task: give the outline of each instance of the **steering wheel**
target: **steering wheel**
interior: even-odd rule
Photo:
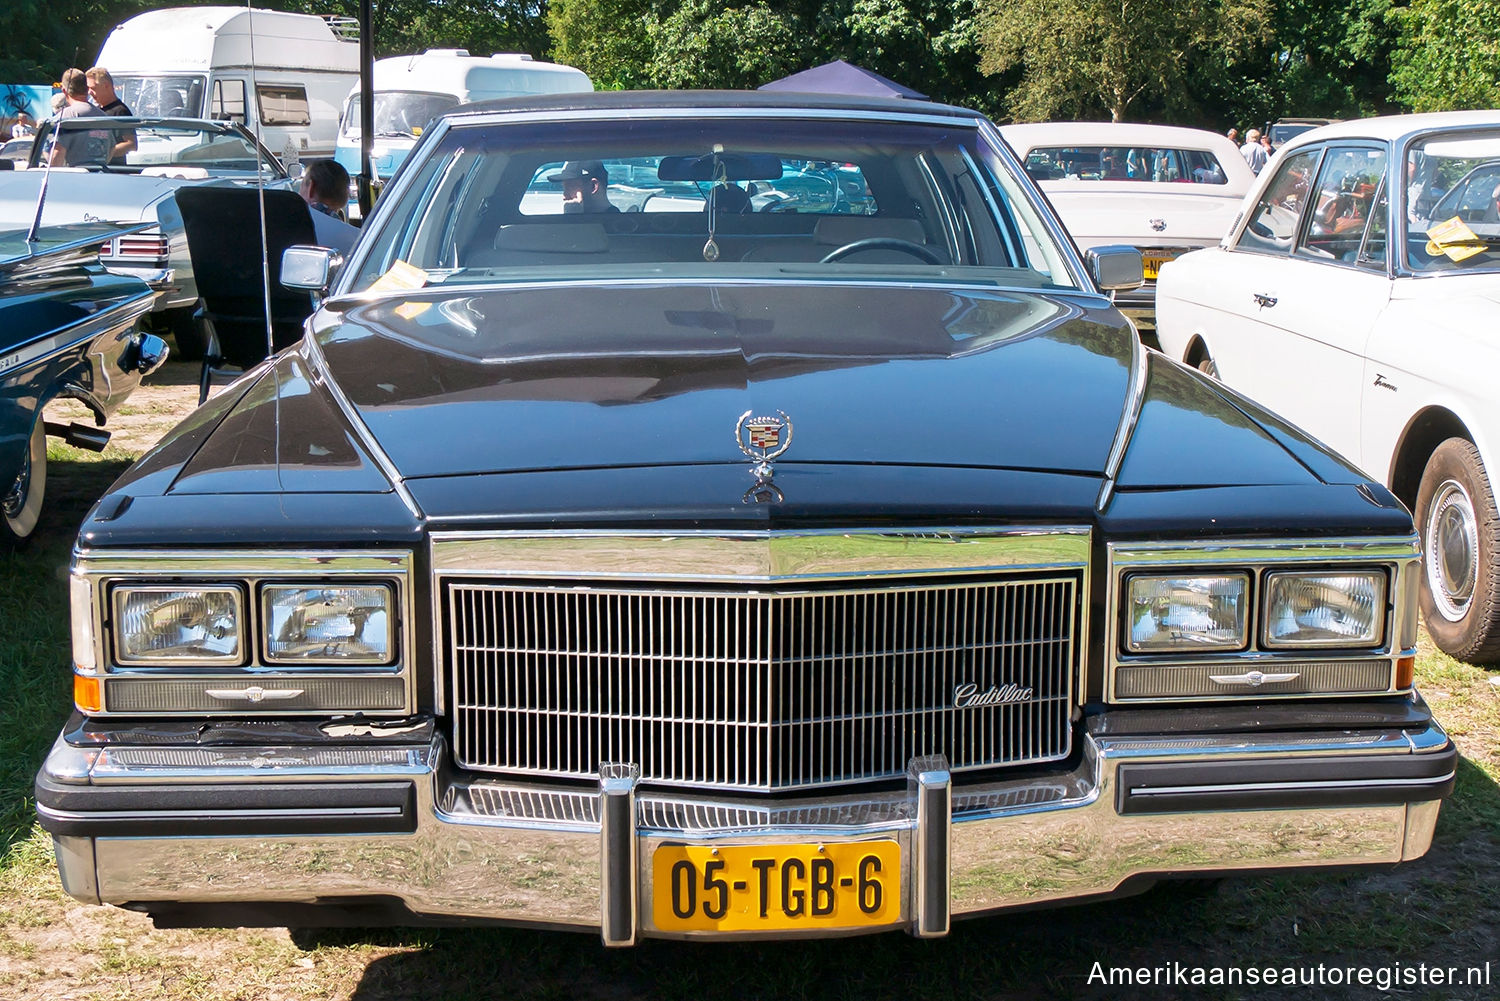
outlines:
[[[885,249],[903,252],[932,265],[940,265],[944,262],[932,251],[923,245],[902,239],[890,237],[872,237],[851,242],[837,248],[825,255],[818,263],[830,263],[838,261],[851,254],[867,250]]]

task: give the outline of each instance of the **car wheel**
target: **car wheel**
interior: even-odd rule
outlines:
[[[1500,659],[1500,521],[1495,498],[1476,447],[1466,439],[1452,438],[1442,443],[1429,459],[1419,486],[1415,520],[1423,541],[1421,605],[1426,628],[1438,647],[1455,658],[1473,663],[1489,663]]]
[[[1219,379],[1219,374],[1216,363],[1210,355],[1205,352],[1196,364],[1196,368],[1203,374],[1215,379]]]
[[[166,326],[175,339],[177,349],[172,356],[179,360],[198,361],[204,357],[207,347],[204,336],[193,317],[194,312],[193,308],[174,308],[164,311]]]
[[[26,455],[14,480],[5,486],[0,496],[0,544],[14,545],[29,537],[37,524],[45,491],[46,471],[46,439],[44,422],[38,413],[30,438]]]

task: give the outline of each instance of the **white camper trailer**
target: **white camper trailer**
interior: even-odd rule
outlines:
[[[163,9],[140,14],[119,24],[107,38],[96,61],[110,72],[123,101],[137,114],[221,119],[239,122],[258,134],[263,144],[289,161],[333,155],[340,107],[351,86],[358,84],[359,54],[357,31],[352,22],[270,10],[207,6]]]
[[[574,67],[532,60],[529,54],[497,53],[489,57],[471,56],[465,49],[430,49],[420,54],[384,58],[375,61],[372,85],[374,93],[374,139],[372,143],[372,167],[378,177],[389,178],[415,144],[418,133],[430,121],[458,104],[502,98],[541,94],[586,92],[594,89],[588,76]],[[354,176],[360,172],[360,94],[357,82],[344,105],[335,158]]]

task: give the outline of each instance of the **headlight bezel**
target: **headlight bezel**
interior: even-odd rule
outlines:
[[[1123,598],[1120,611],[1128,619],[1121,630],[1122,652],[1130,656],[1181,656],[1190,651],[1195,654],[1232,653],[1246,649],[1250,644],[1253,625],[1250,614],[1253,607],[1251,591],[1251,573],[1240,568],[1218,572],[1188,572],[1184,573],[1136,571],[1127,573],[1122,583],[1121,593]],[[1193,580],[1207,581],[1216,580],[1242,580],[1241,603],[1238,610],[1237,637],[1231,641],[1200,643],[1185,650],[1164,646],[1152,648],[1141,645],[1132,637],[1135,605],[1134,590],[1136,585],[1148,581],[1172,581],[1185,582]]]
[[[1391,575],[1386,567],[1340,567],[1331,569],[1267,570],[1263,575],[1263,598],[1259,606],[1258,644],[1263,649],[1277,651],[1313,651],[1329,649],[1371,650],[1383,648],[1393,606]],[[1279,581],[1296,578],[1310,579],[1340,577],[1373,577],[1379,580],[1378,604],[1382,610],[1372,618],[1372,636],[1367,640],[1336,637],[1320,640],[1277,640],[1272,637],[1274,591]]]
[[[391,666],[395,658],[397,637],[395,599],[395,589],[389,582],[377,580],[303,581],[275,581],[261,581],[257,588],[257,596],[261,628],[258,635],[260,661],[267,666],[311,669],[321,667],[356,666],[362,669]],[[386,609],[387,621],[385,633],[386,656],[363,658],[354,655],[327,659],[289,657],[273,653],[273,592],[280,590],[334,590],[341,588],[369,588],[384,590],[387,598]]]
[[[70,585],[74,674],[95,681],[104,692],[101,707],[87,709],[90,716],[137,715],[333,715],[409,716],[416,711],[414,553],[408,550],[154,551],[74,551]],[[266,655],[263,589],[268,586],[318,587],[377,586],[387,589],[388,602],[389,656],[378,662],[355,658],[279,661]],[[143,588],[180,591],[237,588],[241,656],[236,664],[184,657],[169,661],[120,658],[116,632],[119,624],[115,592]],[[141,692],[152,686],[152,693],[190,689],[196,704],[143,708]],[[278,693],[298,691],[298,698],[278,700]]]
[[[1400,694],[1411,691],[1409,666],[1415,656],[1416,577],[1421,550],[1416,534],[1406,537],[1297,540],[1248,540],[1106,543],[1107,616],[1103,694],[1107,703],[1140,704],[1223,701],[1227,699],[1305,699]],[[1219,576],[1238,571],[1249,574],[1249,641],[1242,649],[1227,651],[1135,652],[1127,646],[1130,624],[1129,582],[1132,577]],[[1269,578],[1274,575],[1338,576],[1378,572],[1383,577],[1383,600],[1375,642],[1267,644]],[[1285,685],[1278,680],[1289,674],[1302,679]],[[1176,680],[1203,677],[1197,687]],[[1172,683],[1155,684],[1174,672]],[[1333,688],[1335,675],[1346,688]]]

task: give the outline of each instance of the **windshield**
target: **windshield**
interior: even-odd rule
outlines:
[[[1034,148],[1027,153],[1025,168],[1036,180],[1055,180],[1173,182],[1188,182],[1210,184],[1227,184],[1227,177],[1215,155],[1210,151],[1152,146],[1070,146]]]
[[[1036,287],[1075,287],[1075,279],[1025,187],[976,127],[962,121],[941,125],[770,117],[467,125],[451,128],[409,171],[396,203],[384,207],[379,228],[366,239],[368,254],[344,291],[367,288],[394,270],[425,285],[610,275],[796,277],[852,274],[901,280],[968,281]]]
[[[460,103],[454,95],[444,94],[395,91],[374,93],[374,130],[376,137],[416,138],[426,125]],[[359,137],[361,130],[361,96],[357,94],[349,99],[342,125],[342,135],[346,137]]]
[[[67,119],[58,124],[51,165],[119,173],[144,173],[192,178],[215,176],[253,175],[259,170],[269,177],[280,178],[286,175],[274,157],[262,149],[258,155],[254,142],[229,127],[204,123],[200,128],[182,124],[167,125],[150,119],[98,116]]]
[[[118,97],[135,116],[182,117],[198,117],[202,115],[205,84],[204,76],[114,76],[114,82]]]
[[[1451,133],[1423,138],[1409,145],[1406,160],[1406,238],[1404,242],[1409,268],[1419,272],[1500,270],[1500,129],[1457,135]]]

